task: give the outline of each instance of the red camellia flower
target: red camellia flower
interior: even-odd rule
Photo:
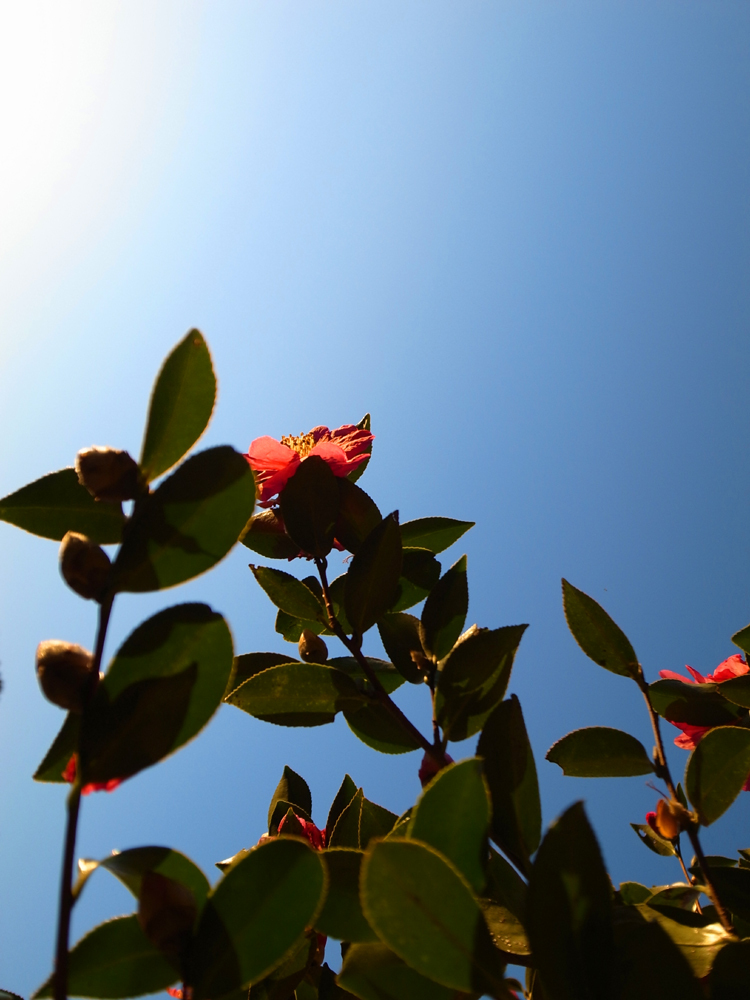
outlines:
[[[747,663],[741,654],[733,654],[724,661],[711,673],[704,676],[692,667],[686,665],[686,669],[691,676],[687,677],[673,671],[667,670],[660,671],[660,678],[678,680],[686,684],[699,684],[718,683],[747,674],[750,670]],[[684,722],[670,722],[677,728],[682,729],[682,734],[674,739],[674,744],[682,749],[693,750],[701,740],[713,727],[692,725]],[[742,789],[750,792],[750,774]]]
[[[343,478],[356,469],[368,458],[374,435],[368,430],[351,425],[344,425],[334,430],[321,426],[315,427],[310,432],[296,436],[283,436],[280,441],[268,436],[259,437],[252,442],[245,456],[254,472],[259,491],[258,501],[261,506],[268,507],[293,475],[302,461],[311,455],[317,455],[329,465],[335,476]]]
[[[302,827],[305,835],[312,847],[316,850],[322,850],[325,846],[325,831],[319,829],[312,821],[308,821],[297,815],[297,820]],[[285,815],[278,824],[278,832],[281,833],[287,817]]]
[[[105,782],[94,782],[84,785],[80,791],[84,796],[96,791],[102,791],[111,792],[121,784],[123,779],[110,779]],[[65,769],[62,774],[63,779],[67,782],[73,784],[75,780],[77,771],[77,763],[76,756],[74,753],[71,757]]]

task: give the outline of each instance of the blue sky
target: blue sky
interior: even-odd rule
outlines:
[[[567,779],[543,757],[550,744],[573,728],[601,723],[627,729],[650,746],[648,723],[634,687],[588,662],[567,633],[559,599],[562,575],[603,603],[629,635],[649,675],[690,664],[706,673],[734,650],[728,636],[750,620],[748,500],[748,112],[750,9],[743,2],[317,2],[34,2],[0,7],[0,418],[0,495],[72,461],[78,448],[97,442],[138,451],[152,380],[166,351],[193,325],[205,331],[220,379],[219,406],[204,443],[247,447],[251,439],[373,417],[375,456],[362,483],[384,511],[399,508],[403,519],[435,513],[476,520],[477,526],[444,562],[469,553],[470,620],[492,627],[529,621],[510,688],[520,696],[536,750],[546,823],[577,798],[585,798],[613,877],[661,884],[680,877],[676,864],[647,853],[630,830],[657,798],[639,777],[606,783]],[[185,851],[206,869],[262,834],[267,804],[285,762],[306,775],[321,824],[346,768],[371,798],[399,812],[418,794],[417,755],[389,759],[368,750],[341,724],[313,730],[278,730],[226,707],[202,735],[168,762],[84,804],[78,853],[99,858],[113,849],[161,842]],[[93,643],[94,609],[67,590],[57,574],[55,545],[0,524],[0,746],[2,754],[0,985],[26,996],[50,971],[65,793],[29,780],[61,722],[61,712],[41,699],[33,673],[33,648],[44,637]],[[148,614],[184,599],[206,600],[229,618],[238,651],[283,648],[270,606],[251,578],[243,548],[212,573],[172,593],[118,599],[109,652]],[[126,891],[97,873],[74,915],[74,935],[131,906]],[[704,837],[711,853],[748,847],[749,794]],[[412,689],[401,702],[423,722],[426,708]]]

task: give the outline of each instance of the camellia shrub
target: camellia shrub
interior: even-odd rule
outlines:
[[[633,828],[646,847],[681,864],[684,881],[652,888],[633,880],[613,886],[582,803],[573,804],[543,833],[535,763],[518,698],[505,695],[526,624],[465,627],[468,608],[467,558],[438,560],[473,524],[433,515],[401,524],[397,512],[383,512],[358,483],[373,451],[370,421],[281,439],[259,436],[246,454],[224,445],[186,456],[209,422],[217,390],[209,352],[202,335],[193,329],[169,355],[154,385],[140,459],[110,447],[82,450],[72,467],[44,476],[0,501],[0,519],[60,543],[60,569],[70,587],[99,610],[93,652],[63,640],[42,641],[35,665],[43,694],[68,713],[34,780],[69,784],[54,970],[34,997],[128,998],[164,990],[185,1000],[442,1000],[525,997],[535,1000],[735,1000],[750,997],[750,850],[731,858],[704,855],[700,830],[722,817],[750,777],[750,671],[739,653],[708,675],[664,673],[650,683],[628,639],[598,603],[563,580],[563,609],[573,636],[587,657],[640,690],[654,732],[653,753],[627,732],[600,726],[564,735],[546,755],[569,775],[591,777],[649,775],[662,786],[655,810]],[[322,726],[341,712],[353,733],[376,753],[419,753],[422,794],[401,817],[369,799],[347,773],[319,828],[307,783],[287,766],[270,800],[267,834],[217,865],[222,874],[214,884],[189,858],[167,846],[140,846],[96,860],[76,859],[76,828],[83,795],[115,789],[195,738],[223,701],[250,715],[253,725]],[[161,591],[213,568],[239,541],[265,561],[249,568],[276,609],[277,651],[236,653],[223,615],[203,603],[175,604],[140,624],[104,668],[102,657],[112,608],[118,593]],[[134,896],[134,912],[95,927],[70,948],[70,915],[88,879],[100,868],[119,879]],[[432,705],[432,732],[421,732],[398,706],[398,688],[418,684]],[[665,755],[662,719],[680,730],[675,743],[690,751],[683,784],[675,781]],[[350,554],[345,573],[330,580],[328,558],[334,548]],[[376,628],[388,659],[363,654],[363,637]],[[449,745],[477,736],[474,756],[454,762]],[[739,649],[750,651],[750,625],[732,637]],[[340,942],[340,972],[325,962],[334,942]],[[508,966],[527,970],[523,984],[507,973]],[[119,545],[112,560],[101,545]]]

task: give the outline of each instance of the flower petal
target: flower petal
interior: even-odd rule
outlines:
[[[293,450],[279,441],[269,436],[261,436],[252,442],[246,454],[246,458],[253,469],[263,472],[269,472],[282,470],[291,462],[299,458]]]

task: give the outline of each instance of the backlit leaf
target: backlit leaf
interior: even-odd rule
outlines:
[[[475,522],[462,521],[444,517],[426,517],[407,522],[401,526],[402,542],[404,546],[424,548],[438,554],[452,545],[467,531],[474,526]]]
[[[377,941],[377,937],[367,922],[362,911],[359,895],[359,884],[360,872],[363,855],[361,851],[343,848],[333,848],[325,851],[323,856],[327,867],[329,879],[326,900],[316,922],[316,930],[340,940],[359,942]]]
[[[353,680],[343,671],[322,664],[294,662],[272,667],[252,676],[227,697],[227,702],[258,718],[280,725],[293,726],[315,726],[333,722],[336,713],[348,707],[356,707],[366,699],[358,690]]]
[[[406,680],[412,683],[423,683],[423,675],[412,658],[411,652],[423,653],[421,642],[419,636],[419,620],[411,615],[402,613],[400,614],[386,614],[378,621],[378,630],[385,650],[396,668]]]
[[[306,584],[286,572],[272,568],[251,565],[250,567],[256,580],[276,606],[288,614],[296,618],[322,621],[325,610],[317,597]]]
[[[441,985],[421,975],[380,942],[368,944],[354,944],[347,951],[338,980],[348,990],[362,1000],[459,1000],[455,990]]]
[[[627,637],[598,603],[563,579],[562,583],[564,611],[570,630],[580,647],[594,662],[616,674],[632,677],[637,676],[640,670],[636,655]]]
[[[435,585],[425,603],[420,622],[420,636],[425,652],[439,661],[447,655],[462,632],[468,608],[468,600],[467,565],[466,556],[462,556],[444,575]]]
[[[641,775],[653,772],[653,764],[642,744],[628,733],[608,727],[588,727],[568,734],[552,746],[545,758],[559,765],[565,775],[580,777],[612,777]]]
[[[338,481],[328,464],[319,456],[311,455],[301,463],[280,494],[279,505],[287,533],[304,552],[312,556],[323,557],[329,553],[332,546],[339,509],[339,490]]]
[[[712,730],[704,736],[690,756],[685,777],[685,790],[703,825],[710,825],[726,811],[738,795],[750,773],[750,730],[734,726],[723,726]]]
[[[281,520],[273,510],[265,510],[250,519],[240,540],[246,547],[268,558],[283,559],[293,558],[299,554],[300,548],[287,534]]]
[[[384,518],[361,545],[352,560],[347,573],[345,595],[346,616],[356,634],[363,635],[392,605],[401,570],[402,552],[397,512]]]
[[[371,497],[348,478],[338,478],[339,500],[339,509],[335,529],[335,537],[347,550],[353,553],[357,551],[369,534],[375,529],[382,519],[379,509]]]

